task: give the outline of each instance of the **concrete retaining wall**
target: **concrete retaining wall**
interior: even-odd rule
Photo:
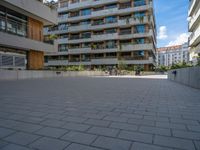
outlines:
[[[78,76],[105,76],[106,74],[105,72],[97,71],[83,71],[79,72],[73,71],[66,72],[60,71],[38,71],[20,70],[0,70],[0,80],[13,80],[26,79],[43,78],[59,77]]]
[[[168,74],[168,79],[176,82],[181,83],[183,84],[191,87],[200,89],[200,67],[189,67],[191,68],[176,69],[176,76],[175,74],[174,76],[173,71],[175,71],[175,70],[174,70],[169,71]]]

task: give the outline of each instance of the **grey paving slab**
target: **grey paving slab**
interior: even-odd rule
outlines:
[[[152,143],[153,139],[153,135],[144,133],[137,132],[133,132],[127,131],[122,130],[121,132],[120,130],[119,138],[120,138],[133,141],[137,141],[147,143]]]
[[[21,146],[14,144],[9,144],[7,145],[0,150],[30,150],[32,149],[22,146]]]
[[[164,79],[134,78],[118,78],[96,77],[87,78],[85,77],[56,78],[27,80],[11,81],[0,81],[0,145],[7,149],[36,149],[43,150],[47,149],[88,150],[108,150],[113,148],[118,149],[117,145],[121,145],[122,149],[133,150],[143,149],[168,150],[199,150],[200,117],[200,90],[187,87]],[[17,136],[16,132],[26,132]],[[40,139],[33,139],[36,135]],[[7,138],[10,140],[3,140]]]
[[[89,133],[93,133],[94,134],[107,136],[116,137],[119,132],[119,131],[120,130],[111,128],[99,127],[93,127],[89,129],[88,132]]]
[[[131,148],[131,150],[174,150],[174,149],[163,147],[154,145],[141,143],[135,142],[134,142]]]
[[[52,127],[59,127],[63,126],[66,122],[64,121],[62,121],[54,119],[47,119],[43,121],[39,124]]]
[[[41,138],[30,145],[30,147],[34,148],[38,150],[51,150],[49,149],[56,150],[62,150],[67,147],[70,143],[65,141],[62,141],[57,139],[45,137]]]
[[[63,126],[61,127],[64,128],[71,130],[81,131],[85,131],[89,129],[91,127],[88,125],[77,123],[67,123]]]
[[[8,143],[4,141],[0,140],[0,149],[6,146]]]
[[[178,137],[187,139],[200,140],[200,132],[193,132],[187,131],[177,130],[173,130],[172,132],[174,137]]]
[[[122,140],[115,138],[101,137],[103,136],[97,138],[97,139],[92,145],[103,148],[111,150],[128,150],[130,148],[131,142],[123,140]]]
[[[88,146],[84,145],[73,143],[64,150],[103,150],[101,149],[97,148],[90,146]]]
[[[5,128],[1,128],[0,126],[0,138],[3,138],[9,135],[14,133],[15,132],[17,131]]]
[[[31,134],[21,132],[17,132],[17,133],[11,135],[3,139],[6,141],[17,144],[22,145],[27,145],[31,143],[37,139],[39,138],[39,136]]]
[[[192,141],[191,140],[187,140],[178,138],[170,137],[159,136],[155,136],[155,138],[154,143],[161,146],[165,146],[169,147],[182,149],[185,150],[195,150],[195,147]]]
[[[45,127],[35,132],[35,134],[46,136],[51,137],[58,138],[64,135],[65,133],[69,132],[69,131],[65,129],[55,128],[49,127]]]
[[[161,135],[171,136],[171,132],[170,129],[167,129],[158,127],[144,126],[140,126],[139,131],[141,132],[154,134]]]
[[[134,131],[138,130],[138,126],[136,125],[125,123],[113,122],[110,126],[110,128],[113,128],[127,130]]]
[[[98,137],[95,135],[84,133],[73,131],[72,131],[66,134],[62,137],[61,138],[61,139],[69,141],[78,143],[83,144],[89,145]]]
[[[84,122],[86,124],[93,125],[97,126],[108,127],[111,122],[109,121],[102,120],[96,119],[89,119]]]

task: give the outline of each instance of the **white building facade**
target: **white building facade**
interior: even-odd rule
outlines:
[[[53,34],[58,38],[56,41],[58,45],[58,52],[53,54],[48,54],[46,58],[46,66],[64,66],[83,65],[92,68],[110,66],[117,66],[120,62],[132,67],[138,65],[142,66],[146,70],[152,70],[156,64],[156,30],[153,4],[153,0],[127,0],[123,1],[115,0],[60,0],[58,3],[59,25],[55,27],[48,26],[44,30],[45,38],[47,38]]]
[[[200,57],[200,0],[190,0],[190,5],[188,14],[189,18],[189,31],[191,34],[189,39],[190,53],[190,61],[193,61],[195,63],[197,62],[197,58]]]
[[[158,48],[157,51],[157,65],[160,66],[166,66],[168,67],[173,65],[174,64],[181,63],[186,62],[184,63],[189,63],[189,52],[188,43],[184,43],[186,44],[181,45],[166,47]]]

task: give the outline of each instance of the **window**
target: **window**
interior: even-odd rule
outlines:
[[[145,39],[143,38],[137,38],[139,39],[135,39],[136,44],[144,44],[145,43]]]
[[[81,10],[81,15],[83,16],[92,14],[91,13],[91,9],[83,9],[85,10]]]
[[[28,27],[27,22],[27,17],[12,10],[6,8],[2,6],[0,6],[0,29],[2,30],[6,30],[7,32],[21,36],[27,37],[27,31]],[[7,19],[5,19],[5,16],[7,16]]]
[[[106,44],[106,48],[109,48],[107,49],[112,48],[116,48],[117,44],[116,46],[116,41],[107,41]]]
[[[90,20],[86,20],[79,23],[82,25],[86,25],[91,23],[91,21]]]
[[[109,34],[116,33],[117,31],[117,29],[108,29],[104,31],[106,32],[104,33]]]
[[[145,16],[145,12],[135,12],[134,16],[140,18],[140,17],[144,17]]]
[[[143,25],[139,25],[135,26],[135,32],[138,33],[144,33],[145,31],[145,26]]]
[[[115,16],[108,16],[110,17],[106,17],[105,20],[106,23],[113,23],[117,22],[117,17]]]
[[[145,0],[134,0],[134,6],[136,7],[146,5],[146,4]]]
[[[67,44],[60,44],[58,48],[58,51],[61,52],[68,51]]]
[[[108,9],[117,8],[117,4],[109,4],[111,5],[107,5],[106,4],[105,9]]]
[[[91,33],[89,32],[85,32],[81,34],[83,35],[80,37],[85,38],[90,38],[91,37]]]

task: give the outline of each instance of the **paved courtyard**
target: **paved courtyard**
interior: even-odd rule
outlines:
[[[127,78],[85,77],[75,78],[72,77],[68,78],[59,78],[30,80],[10,81],[0,81],[0,149],[3,150],[95,150],[200,150],[200,90],[190,88],[164,79],[149,78]]]

